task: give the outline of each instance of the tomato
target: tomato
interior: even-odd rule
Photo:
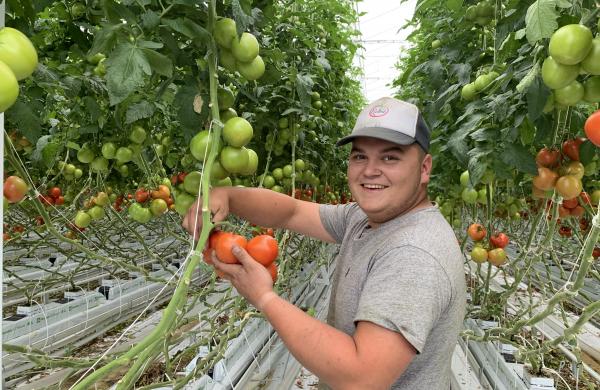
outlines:
[[[489,251],[488,252],[488,261],[492,264],[496,266],[500,266],[506,263],[506,257],[507,259],[506,253],[503,248],[497,248]]]
[[[261,56],[257,55],[252,61],[247,63],[243,62],[237,62],[237,69],[239,72],[245,79],[250,81],[260,79],[258,78],[262,77],[265,71],[265,64]]]
[[[476,98],[477,94],[477,90],[474,84],[473,83],[469,83],[469,84],[464,85],[461,90],[461,98],[466,101],[470,101]]]
[[[231,173],[240,173],[244,171],[247,167],[249,158],[248,153],[246,148],[237,148],[229,146],[225,146],[221,152],[220,157],[220,162],[223,168]]]
[[[268,189],[272,188],[275,184],[275,179],[272,177],[274,176],[266,175],[263,180],[263,187]]]
[[[487,75],[489,74],[482,74],[477,77],[473,84],[474,84],[475,89],[480,92],[484,90],[493,80],[492,78]]]
[[[272,236],[268,235],[258,235],[250,240],[247,244],[246,249],[251,257],[253,258],[264,266],[268,266],[277,258],[278,254],[278,243]]]
[[[440,45],[442,44],[440,40],[436,39],[437,40],[432,41],[431,45],[432,49],[436,49],[442,46]]]
[[[236,111],[232,108],[228,108],[228,109],[220,111],[220,118],[223,123],[225,123],[230,119],[238,116]]]
[[[17,176],[9,176],[4,182],[3,191],[4,197],[11,203],[15,203],[20,202],[24,198],[26,194],[28,189],[27,185],[24,180]]]
[[[204,130],[199,132],[194,136],[190,142],[190,151],[193,157],[199,161],[204,161],[208,157],[208,153],[212,145],[214,137],[210,135],[208,130]]]
[[[594,76],[587,79],[584,83],[584,94],[583,99],[587,102],[592,103],[596,103],[600,102],[600,76]]]
[[[235,97],[233,93],[229,88],[219,87],[217,91],[217,95],[219,108],[221,110],[225,110],[232,107],[235,101]]]
[[[572,209],[578,206],[579,204],[578,200],[577,198],[573,198],[571,199],[564,199],[562,202],[562,206],[563,206],[568,209]]]
[[[470,178],[469,171],[467,170],[463,172],[462,172],[460,176],[460,183],[462,187],[468,187],[470,183]]]
[[[62,195],[62,192],[60,188],[55,186],[50,188],[47,193],[48,195],[54,198],[56,198]]]
[[[11,239],[11,237],[9,233],[4,232],[3,235],[3,241],[5,242]]]
[[[197,195],[199,192],[201,180],[201,172],[197,171],[193,171],[186,175],[185,179],[183,183],[184,190],[191,194]]]
[[[576,161],[580,161],[579,150],[580,146],[584,140],[580,138],[575,138],[577,139],[572,139],[564,141],[562,145],[562,151],[564,155],[568,156],[571,160]]]
[[[472,223],[468,228],[467,232],[470,238],[475,241],[479,241],[483,239],[487,234],[487,232],[483,225],[476,223]]]
[[[104,206],[108,205],[110,201],[109,197],[106,192],[101,191],[100,193],[99,191],[93,199],[95,204],[100,206]]]
[[[475,246],[472,250],[470,254],[471,260],[472,260],[477,263],[483,263],[487,260],[488,256],[488,251],[484,248],[479,246]]]
[[[551,89],[556,89],[565,87],[575,80],[579,73],[579,66],[575,65],[564,65],[557,62],[551,57],[547,57],[542,66],[542,78],[544,83]]]
[[[569,208],[564,207],[563,205],[559,205],[558,210],[559,219],[560,218],[566,218],[571,216],[571,212]]]
[[[228,120],[223,128],[222,133],[223,138],[225,142],[234,147],[240,148],[248,143],[252,139],[253,135],[253,129],[250,123],[246,119],[239,117],[235,117]]]
[[[10,68],[4,62],[0,61],[0,113],[4,112],[14,104],[19,94],[19,87],[18,82],[14,74]]]
[[[572,106],[576,104],[583,99],[584,95],[584,89],[583,85],[576,80],[575,80],[563,88],[557,89],[554,92],[554,96],[555,102],[564,106]]]
[[[274,237],[274,229],[272,228],[266,228],[264,231],[265,234],[269,236]]]
[[[161,215],[167,211],[168,207],[167,202],[163,199],[159,198],[157,198],[152,200],[150,204],[150,209],[151,213],[155,216],[157,216]]]
[[[91,148],[86,144],[85,143],[77,153],[77,158],[79,162],[87,164],[91,163],[94,159],[95,158],[95,154]]]
[[[228,49],[231,48],[231,43],[233,39],[237,37],[236,24],[234,20],[229,18],[220,18],[215,24],[213,35],[215,40],[219,45]]]
[[[600,75],[600,37],[596,37],[592,42],[592,47],[590,51],[581,64],[582,69],[588,73],[595,75]]]
[[[477,202],[478,194],[477,190],[476,190],[472,188],[464,188],[461,194],[461,197],[465,203],[470,204],[474,204]]]
[[[54,198],[48,196],[40,195],[39,194],[38,199],[42,204],[43,204],[47,206],[54,205],[55,203],[55,202]]]
[[[571,237],[572,235],[572,230],[570,227],[566,226],[560,226],[559,230],[559,234],[564,237]]]
[[[505,234],[501,232],[495,234],[490,237],[490,241],[493,246],[497,248],[504,248],[508,245],[509,241],[509,237]]]
[[[190,195],[184,192],[180,193],[176,196],[174,204],[174,208],[177,213],[182,216],[186,214],[190,206],[194,203],[195,199],[192,195]]]
[[[64,196],[59,196],[55,198],[55,205],[63,205],[65,202],[65,200]]]
[[[259,52],[259,44],[255,36],[248,32],[244,32],[241,36],[239,40],[235,36],[231,41],[231,50],[233,54],[237,61],[242,62],[250,62],[255,59]]]
[[[582,204],[592,205],[592,201],[588,193],[584,191],[582,191],[580,195],[581,200]]]
[[[169,187],[163,184],[159,185],[157,190],[151,192],[151,195],[152,199],[161,199],[165,201],[170,197],[171,193]]]
[[[30,40],[22,32],[10,27],[5,27],[0,29],[0,61],[4,62],[12,71],[17,80],[21,80],[31,75],[37,66],[38,62],[38,57],[35,49]]]
[[[103,218],[105,215],[104,209],[100,206],[94,206],[87,211],[87,212],[90,216],[92,220],[95,220]]]
[[[585,26],[580,24],[570,24],[562,27],[555,31],[550,40],[549,47],[549,54],[557,61],[566,65],[574,65],[579,63],[584,60],[590,51],[592,46],[592,40],[593,36],[591,30]]]
[[[600,249],[599,247],[595,247],[593,250],[592,255],[594,259],[598,259],[600,256]]]
[[[277,279],[278,273],[278,268],[275,262],[273,262],[267,267],[265,268],[270,272],[273,282],[274,283],[275,283]]]
[[[586,135],[591,142],[600,147],[600,110],[597,110],[588,117],[584,125],[584,130]]]
[[[103,144],[101,151],[103,157],[107,159],[114,159],[116,154],[116,149],[117,151],[115,144],[111,142],[108,142]]]
[[[250,176],[248,175],[253,175],[256,171],[258,167],[258,163],[259,161],[257,153],[252,149],[247,149],[248,155],[248,162],[246,168],[239,174]]]
[[[151,193],[143,188],[139,188],[135,193],[135,199],[137,203],[143,203],[147,201]]]
[[[582,179],[584,175],[585,169],[582,163],[578,161],[572,161],[560,168],[560,175],[562,176],[567,175],[571,175],[576,177],[580,179]]]
[[[215,160],[213,164],[210,172],[210,176],[211,180],[222,180],[228,177],[229,176],[229,172],[225,170],[219,161]]]
[[[19,233],[23,233],[25,229],[22,225],[15,225],[13,228],[13,232]]]
[[[142,207],[139,203],[134,203],[129,207],[128,212],[129,216],[135,221],[142,224],[149,222],[152,217],[151,211],[147,208]]]
[[[559,178],[556,182],[556,189],[560,195],[564,198],[569,199],[576,197],[581,193],[582,189],[582,184],[581,180],[574,176],[570,175],[566,175]]]
[[[128,162],[132,160],[133,156],[133,152],[130,148],[126,147],[119,147],[116,152],[115,157],[118,163],[123,164]]]
[[[90,168],[92,172],[104,173],[108,172],[108,164],[109,164],[108,160],[103,157],[100,156],[95,158],[94,159],[90,164]]]
[[[137,144],[142,144],[146,138],[146,132],[145,130],[142,126],[138,125],[133,126],[133,127],[129,136],[129,139],[133,142]]]
[[[215,249],[217,257],[221,261],[226,263],[235,264],[239,263],[237,259],[233,254],[231,250],[234,245],[238,246],[245,249],[247,245],[247,240],[242,236],[236,234],[228,233],[222,233],[219,237],[216,243]]]
[[[74,222],[75,226],[79,228],[86,228],[90,224],[92,219],[90,215],[87,213],[83,211],[78,211],[75,217]]]
[[[222,47],[219,51],[219,59],[218,63],[226,69],[234,73],[237,69],[237,63],[235,58],[231,52],[231,51],[226,49]]]
[[[585,213],[585,209],[581,206],[577,205],[576,207],[571,210],[570,211],[571,215],[576,217],[580,217],[584,215]]]
[[[539,166],[544,167],[553,168],[557,166],[560,158],[560,154],[558,150],[554,149],[542,148],[538,153],[536,157],[536,162]]]
[[[297,172],[300,171],[304,171],[304,170],[306,166],[305,162],[301,159],[296,159],[294,163],[295,168]]]

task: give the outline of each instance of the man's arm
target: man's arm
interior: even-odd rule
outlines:
[[[224,191],[229,200],[229,212],[234,214],[257,225],[262,226],[288,229],[323,241],[334,242],[331,236],[324,227],[321,221],[319,211],[319,204],[311,202],[302,201],[289,196],[266,189],[256,188],[224,187],[219,187],[211,191],[211,198],[221,196]]]
[[[359,321],[353,337],[311,317],[298,308],[279,297],[274,295],[262,307],[263,312],[294,357],[307,368],[334,389],[350,390],[355,389],[389,389],[404,371],[416,354],[414,347],[400,334],[370,322]]]

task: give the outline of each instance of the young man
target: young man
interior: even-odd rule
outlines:
[[[217,222],[232,213],[259,225],[289,229],[326,241],[341,244],[335,269],[327,324],[318,321],[275,294],[269,273],[241,248],[234,252],[242,265],[223,264],[213,256],[215,266],[251,304],[261,310],[297,360],[333,389],[450,389],[451,358],[463,320],[465,308],[465,284],[462,255],[453,231],[436,207],[428,201],[427,190],[432,163],[429,147],[429,131],[415,105],[390,98],[382,98],[367,106],[360,114],[351,135],[341,139],[337,145],[353,142],[347,173],[350,190],[357,203],[334,206],[305,202],[269,190],[252,188],[216,188],[211,191],[210,208]],[[184,218],[184,226],[192,233],[199,211],[197,202]]]

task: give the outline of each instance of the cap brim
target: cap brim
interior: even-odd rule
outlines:
[[[366,127],[368,128],[363,128],[353,131],[352,134],[342,138],[336,142],[336,146],[341,146],[346,144],[352,141],[358,137],[368,137],[380,139],[394,143],[402,145],[410,145],[416,142],[415,138],[408,136],[397,131],[384,128],[375,127],[377,128]]]

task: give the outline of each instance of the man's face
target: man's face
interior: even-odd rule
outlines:
[[[431,169],[431,156],[423,153],[418,144],[402,145],[370,137],[359,137],[354,140],[348,166],[348,176],[349,186],[353,196],[361,208],[367,215],[371,224],[376,226],[407,212],[426,199],[426,188],[424,184],[428,183]]]

